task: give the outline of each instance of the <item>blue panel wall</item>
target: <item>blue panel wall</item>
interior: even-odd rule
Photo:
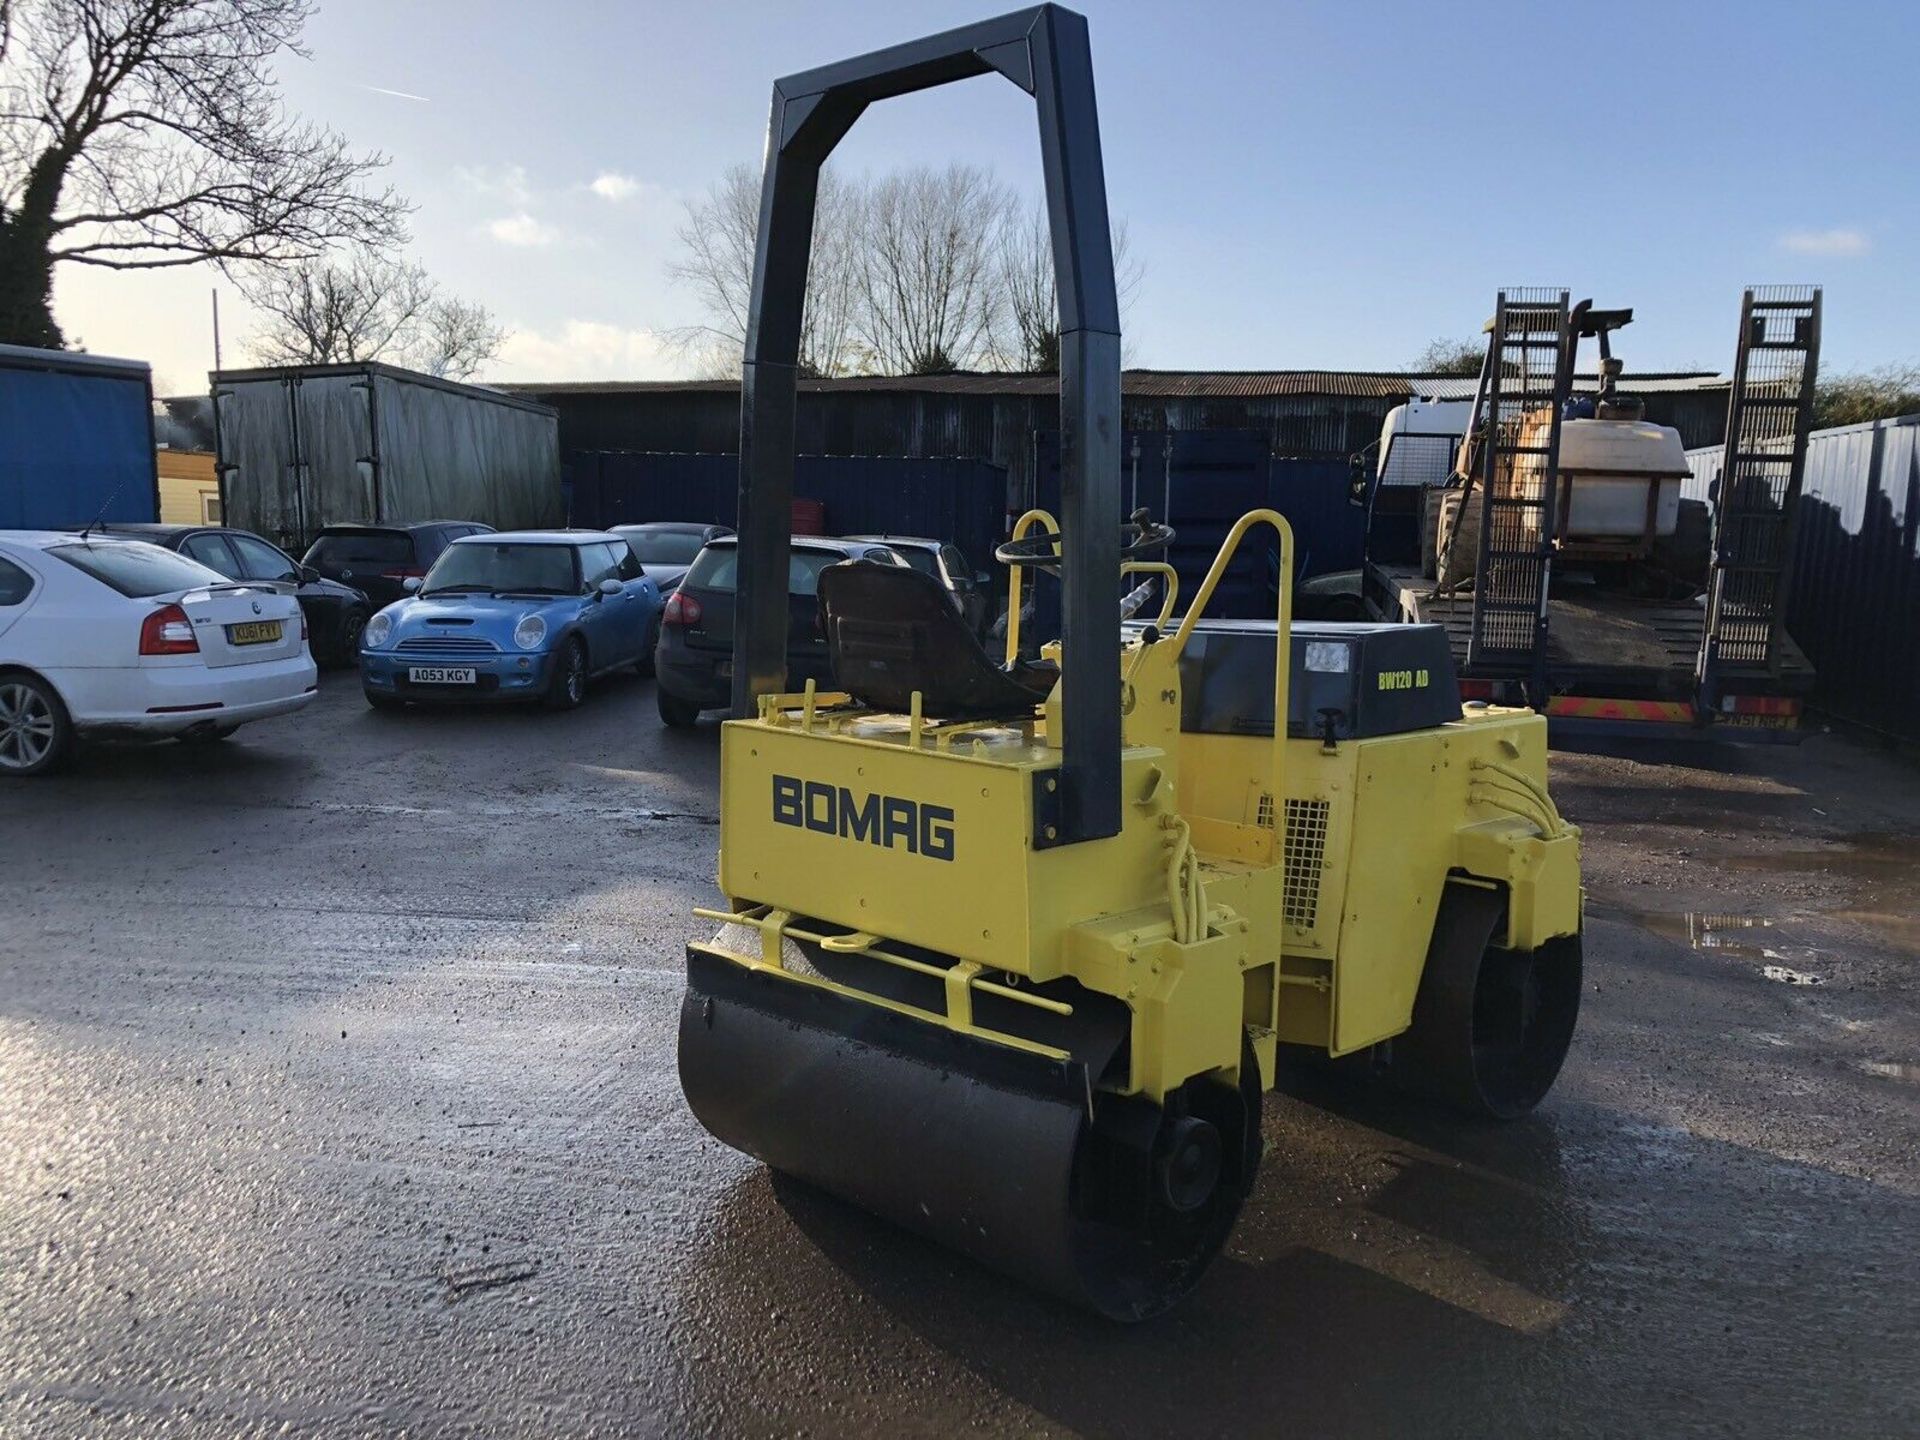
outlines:
[[[1344,458],[1273,456],[1267,431],[1246,429],[1200,430],[1128,432],[1123,441],[1122,512],[1142,507],[1175,526],[1177,537],[1169,557],[1180,574],[1183,597],[1192,598],[1231,526],[1250,509],[1272,507],[1287,519],[1295,534],[1295,580],[1361,566],[1366,526],[1365,508],[1351,503],[1349,466]],[[1272,618],[1277,555],[1270,530],[1250,533],[1207,609],[1215,617]],[[1038,443],[1038,505],[1058,515],[1059,506],[1058,435],[1048,431]]]
[[[98,518],[120,522],[156,522],[158,501],[149,383],[131,376],[0,365],[0,528],[70,528]]]
[[[956,544],[976,570],[990,567],[992,550],[1005,529],[1006,471],[980,460],[805,456],[797,458],[794,498],[823,502],[830,534],[872,533],[930,537]],[[578,452],[569,457],[572,525],[594,527],[658,520],[684,520],[733,525],[737,509],[738,462],[737,455],[647,452]]]

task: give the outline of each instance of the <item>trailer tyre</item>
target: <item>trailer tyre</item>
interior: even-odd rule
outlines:
[[[1516,1119],[1533,1109],[1552,1088],[1569,1048],[1580,1004],[1582,965],[1580,936],[1558,937],[1533,952],[1512,951],[1498,944],[1506,919],[1506,897],[1502,891],[1450,884],[1440,907],[1409,1030],[1394,1042],[1391,1072],[1405,1087],[1477,1118]]]

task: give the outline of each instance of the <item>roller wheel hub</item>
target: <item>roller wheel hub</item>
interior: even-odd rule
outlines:
[[[1155,1156],[1155,1174],[1162,1201],[1175,1211],[1190,1212],[1202,1207],[1212,1195],[1221,1174],[1222,1150],[1219,1131],[1206,1121],[1189,1116],[1170,1120]]]

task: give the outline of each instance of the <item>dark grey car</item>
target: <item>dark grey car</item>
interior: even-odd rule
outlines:
[[[702,710],[725,706],[731,702],[737,539],[729,534],[704,546],[665,606],[655,660],[657,706],[663,722],[677,729],[692,726]],[[831,661],[819,610],[818,581],[821,570],[846,560],[863,559],[904,567],[907,562],[886,545],[829,538],[794,537],[791,543],[789,577],[788,685],[798,688],[811,678],[824,688],[832,683]]]
[[[331,665],[353,664],[357,657],[360,633],[375,607],[361,588],[325,577],[252,532],[223,526],[140,523],[125,523],[93,527],[93,532],[140,540],[178,552],[234,580],[266,581],[299,601],[309,631],[309,647],[317,663]]]

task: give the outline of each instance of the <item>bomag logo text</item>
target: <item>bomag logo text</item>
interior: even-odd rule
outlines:
[[[948,807],[916,802],[910,799],[873,793],[857,796],[845,787],[778,774],[772,777],[774,822],[824,834],[905,851],[938,860],[953,861],[955,848],[954,811]]]

